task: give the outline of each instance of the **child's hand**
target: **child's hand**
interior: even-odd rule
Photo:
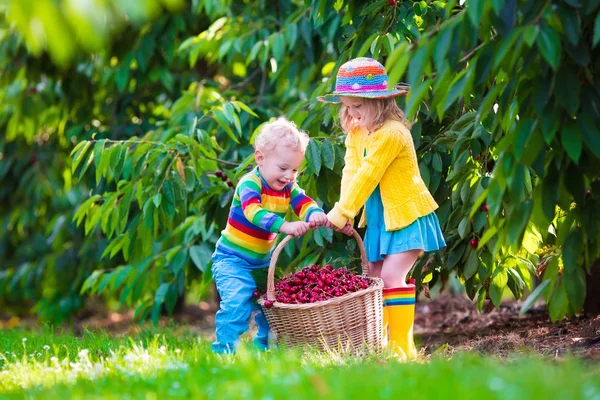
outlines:
[[[348,236],[352,236],[354,231],[352,224],[348,221],[345,226],[341,229],[339,228],[328,220],[326,224],[326,227],[342,233]]]
[[[310,226],[311,229],[315,229],[324,226],[328,221],[326,214],[321,212],[317,212],[319,213],[313,213],[309,218],[308,222]]]
[[[281,226],[279,230],[282,233],[293,236],[297,238],[305,234],[309,230],[310,226],[307,222],[298,221],[296,222],[284,222]]]

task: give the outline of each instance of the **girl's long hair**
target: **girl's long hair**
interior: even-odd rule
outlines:
[[[410,125],[405,119],[402,111],[397,104],[396,99],[392,97],[390,98],[376,99],[362,98],[362,104],[367,111],[366,115],[370,120],[369,131],[373,132],[381,127],[387,120],[391,119],[399,121],[410,127]],[[346,106],[342,104],[339,115],[340,124],[345,132],[350,132],[357,127],[354,120],[349,114]]]

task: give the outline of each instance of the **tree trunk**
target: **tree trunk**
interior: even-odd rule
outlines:
[[[586,316],[595,316],[600,314],[600,258],[593,263],[591,268],[590,273],[586,278],[586,297],[584,305],[584,312]]]

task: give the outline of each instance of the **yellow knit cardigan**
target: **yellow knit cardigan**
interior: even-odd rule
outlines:
[[[379,184],[384,211],[384,222],[388,231],[399,230],[409,225],[417,219],[434,211],[438,206],[421,178],[413,141],[409,129],[400,121],[388,120],[381,128],[369,135],[365,129],[356,129],[347,135],[345,162],[342,177],[340,198],[328,215],[329,220],[341,229],[348,221],[352,222],[374,190]],[[367,222],[364,212],[358,226],[363,228]]]

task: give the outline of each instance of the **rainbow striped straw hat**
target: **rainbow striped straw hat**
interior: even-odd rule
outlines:
[[[343,64],[339,70],[336,79],[336,87],[334,92],[330,94],[318,97],[318,101],[330,103],[341,103],[340,96],[368,98],[388,98],[408,93],[405,87],[388,89],[388,76],[383,65],[377,61],[371,58],[360,57],[351,60]]]

